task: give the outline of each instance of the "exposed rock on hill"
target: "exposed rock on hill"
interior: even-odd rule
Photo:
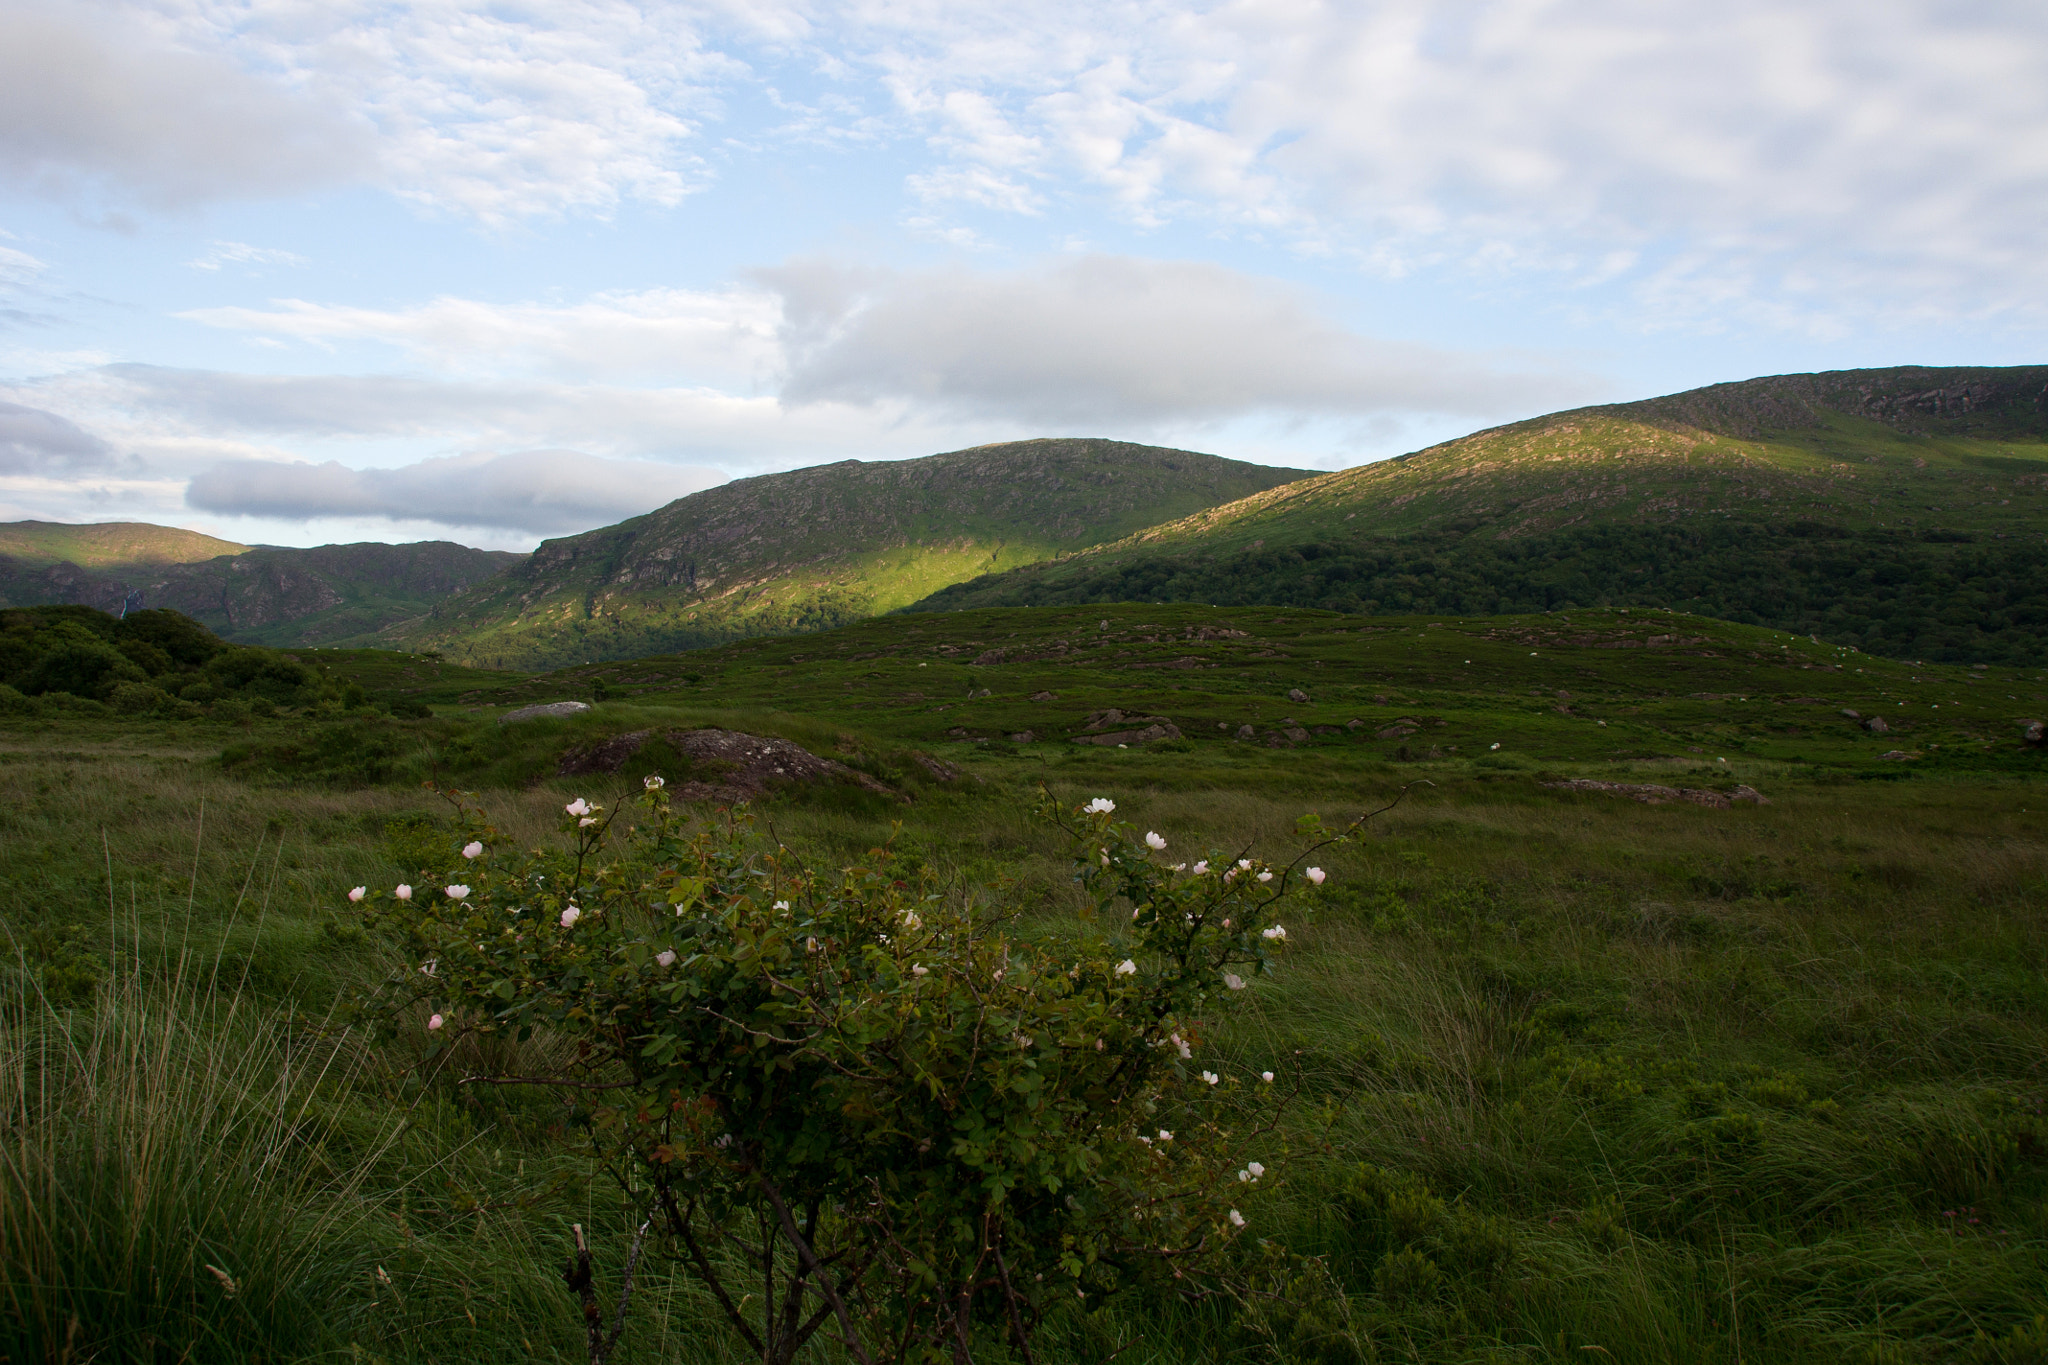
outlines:
[[[833,760],[821,758],[791,741],[714,728],[662,731],[660,736],[682,761],[681,770],[667,776],[669,793],[674,800],[732,802],[756,800],[782,787],[800,783],[837,782],[851,784],[880,795],[897,796],[893,790],[876,779]],[[624,734],[591,746],[572,750],[559,762],[558,772],[562,777],[618,772],[658,736],[653,729]]]

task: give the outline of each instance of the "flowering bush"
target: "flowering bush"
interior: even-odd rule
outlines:
[[[617,814],[580,799],[566,807],[560,848],[511,856],[471,812],[462,873],[441,898],[369,893],[360,909],[417,963],[396,993],[408,1019],[430,1011],[428,1049],[447,1049],[465,1034],[553,1032],[574,1042],[579,1069],[537,1081],[583,1087],[595,1098],[595,1131],[610,1156],[629,1165],[654,1227],[673,1239],[758,1359],[786,1363],[819,1330],[832,1330],[855,1361],[967,1360],[976,1323],[990,1323],[1025,1349],[1049,1308],[1150,1279],[1198,1293],[1218,1256],[1253,1220],[1238,1206],[1277,1160],[1271,1124],[1282,1098],[1272,1070],[1243,1073],[1200,1051],[1248,978],[1268,973],[1286,935],[1274,917],[1297,886],[1291,869],[1213,853],[1191,871],[1155,857],[1165,839],[1116,823],[1106,797],[1067,813],[1045,796],[1039,814],[1067,829],[1094,913],[1075,930],[1022,936],[1002,905],[943,893],[878,847],[861,864],[825,872],[753,834],[743,810],[714,821],[684,819],[652,778],[622,836]]]

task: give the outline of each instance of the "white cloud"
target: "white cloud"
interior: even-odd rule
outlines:
[[[638,461],[608,459],[565,449],[504,454],[479,453],[430,459],[397,468],[351,469],[333,461],[319,464],[245,460],[220,463],[200,472],[189,484],[185,499],[191,508],[218,514],[279,519],[366,518],[519,531],[542,535],[576,532],[651,511],[667,502],[724,481],[718,471]]]
[[[215,240],[204,255],[184,263],[190,268],[211,272],[220,270],[225,265],[279,265],[302,267],[309,264],[304,257],[282,249],[259,247],[240,242]]]
[[[0,179],[32,192],[70,200],[108,198],[174,208],[213,199],[271,196],[354,176],[367,164],[365,131],[329,104],[245,72],[215,52],[180,50],[143,15],[107,13],[85,5],[0,7]]]
[[[506,366],[533,372],[584,377],[601,375],[613,381],[717,377],[742,383],[770,377],[777,364],[778,300],[762,290],[695,291],[656,289],[631,293],[606,293],[573,305],[494,304],[448,296],[408,309],[371,309],[284,299],[265,309],[226,307],[191,310],[179,316],[213,326],[315,344],[368,340],[398,348],[411,363],[447,372],[502,372]]]
[[[855,6],[838,40],[883,75],[907,116],[928,126],[942,164],[916,172],[914,191],[971,184],[1003,163],[989,148],[1028,148],[1031,175],[1097,191],[1136,225],[1200,221],[1344,249],[1369,266],[1397,275],[1450,262],[1475,273],[1580,279],[1620,252],[1641,253],[1628,273],[1659,311],[1722,315],[1753,302],[1762,320],[2048,312],[2048,261],[2037,249],[2037,224],[2048,219],[2048,31],[2035,0],[1984,0],[1965,7],[1928,0],[1735,0],[1707,7],[1685,0],[1386,0],[1362,5],[1223,3],[1199,10],[1168,0],[1117,5],[1037,0],[1033,4]],[[1024,210],[993,195],[955,194],[982,208]]]
[[[1320,315],[1298,291],[1216,265],[1093,255],[1007,273],[851,271],[822,262],[800,262],[756,274],[785,296],[789,376],[781,394],[786,404],[899,402],[960,417],[1048,423],[1181,424],[1218,421],[1260,413],[1291,417],[1438,414],[1494,416],[1590,394],[1591,380],[1528,358],[1483,356],[1365,338]]]

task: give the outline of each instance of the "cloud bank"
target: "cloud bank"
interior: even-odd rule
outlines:
[[[193,509],[220,514],[298,520],[335,517],[437,522],[448,526],[508,529],[545,535],[577,532],[640,514],[724,480],[715,470],[597,457],[565,449],[499,454],[475,454],[432,459],[391,469],[352,469],[335,462],[312,464],[249,460],[224,462],[198,473],[187,486],[186,501]]]
[[[60,415],[21,405],[0,401],[0,475],[75,475],[99,472],[111,468],[115,462],[110,445]]]

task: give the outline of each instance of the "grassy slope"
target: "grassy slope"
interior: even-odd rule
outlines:
[[[1470,536],[1489,543],[1560,535],[1603,526],[1690,526],[1726,522],[1783,528],[1809,521],[1854,532],[1881,529],[2037,544],[2044,539],[2043,499],[2048,497],[2048,411],[2037,391],[2048,387],[2048,368],[2019,370],[1865,371],[1753,381],[1638,403],[1576,410],[1489,430],[1411,455],[1271,489],[1058,561],[959,586],[933,598],[937,608],[1007,605],[1072,595],[1094,578],[1138,560],[1218,559],[1241,551],[1318,542],[1331,546],[1428,535]],[[1997,388],[2006,398],[1970,412],[1926,395],[1973,388]]]
[[[826,791],[771,806],[777,836],[824,859],[850,859],[901,818],[908,846],[973,882],[1001,874],[1047,915],[1074,908],[1057,842],[1022,814],[1038,781],[1074,802],[1105,793],[1182,857],[1208,847],[1284,849],[1298,812],[1351,813],[1426,777],[1360,847],[1334,852],[1325,908],[1293,928],[1282,971],[1212,1045],[1233,1066],[1284,1060],[1307,1092],[1243,1206],[1260,1234],[1327,1256],[1344,1298],[1324,1315],[1367,1347],[1327,1339],[1291,1360],[1774,1362],[2030,1360],[2024,1325],[2048,1308],[2048,904],[2048,801],[2016,724],[2048,706],[2042,673],[1908,666],[1720,622],[1641,613],[1370,621],[1314,612],[1120,607],[885,618],[823,635],[528,677],[428,671],[400,655],[322,650],[312,657],[383,692],[427,685],[444,712],[432,721],[286,720],[239,732],[116,720],[0,726],[1,915],[43,980],[66,981],[189,946],[247,990],[309,1009],[381,968],[372,947],[350,936],[340,889],[408,877],[407,847],[439,817],[411,781],[429,769],[484,792],[509,840],[543,840],[569,795],[617,800],[638,778],[551,779],[553,759],[569,744],[648,725],[719,722],[791,737],[864,766],[917,798],[908,805]],[[378,1079],[417,1047],[404,1035],[370,1042],[360,1079],[331,1087],[319,1114],[329,1184],[230,1195],[335,1232],[293,1242],[292,1313],[250,1333],[244,1356],[360,1345],[388,1359],[580,1359],[573,1305],[548,1278],[572,1219],[613,1256],[625,1239],[617,1198],[548,1135],[568,1110],[442,1080]],[[1165,1305],[1127,1303],[1053,1322],[1041,1361],[1206,1362],[1247,1347],[1243,1325]],[[725,1338],[664,1261],[649,1258],[630,1344],[640,1360],[722,1360]],[[1762,788],[1773,804],[1724,810],[1563,793],[1541,784],[1566,776]],[[1089,711],[1108,705],[1175,718],[1189,742],[1118,751],[1064,743]],[[277,785],[279,771],[317,769],[322,728],[357,753],[399,736],[388,786]],[[584,694],[599,682],[622,696],[573,721],[494,725],[496,706]],[[221,1226],[205,1259],[259,1268],[280,1243],[270,1222]],[[1231,738],[1243,722],[1266,734],[1288,719],[1370,725],[1280,750]],[[1360,1162],[1429,1184],[1389,1210],[1356,1182]],[[119,938],[108,939],[108,870],[77,853],[109,831]],[[192,762],[232,738],[255,785]],[[1898,732],[1872,737],[1836,713],[1844,706],[1888,716]],[[962,767],[962,781],[937,783],[912,761],[922,751]],[[1376,732],[1403,717],[1421,723],[1406,739]],[[401,1117],[410,1134],[370,1159]],[[1031,727],[1038,741],[975,741]],[[1248,634],[1191,640],[1205,625]]]
[[[245,552],[249,547],[186,530],[141,523],[70,524],[26,521],[0,524],[0,554],[25,566],[42,567],[67,562],[87,569],[119,565],[191,563]]]
[[[645,517],[543,545],[522,566],[439,605],[431,617],[392,634],[409,647],[436,646],[470,662],[495,666],[543,667],[702,646],[737,637],[824,628],[901,607],[953,582],[1080,548],[1304,475],[1195,453],[1098,440],[1041,440],[978,448],[910,461],[865,464],[854,461],[739,481],[690,496]]]

